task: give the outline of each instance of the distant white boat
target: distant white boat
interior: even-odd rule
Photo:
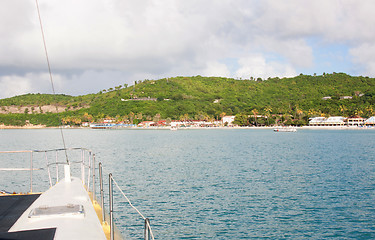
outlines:
[[[297,129],[294,127],[277,127],[279,128],[275,128],[274,131],[275,132],[297,132]]]
[[[110,123],[92,123],[91,125],[90,123],[90,128],[95,129],[107,129],[112,128],[116,126],[116,124]]]

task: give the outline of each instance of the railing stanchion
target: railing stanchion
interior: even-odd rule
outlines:
[[[102,222],[105,222],[105,217],[104,202],[104,198],[103,183],[102,168],[102,164],[103,163],[99,162],[99,171],[100,187],[100,194],[101,200],[102,216]]]
[[[88,168],[87,183],[87,189],[89,192],[90,188],[91,174],[91,165],[92,163],[91,152],[89,152],[88,161]],[[85,152],[84,153],[85,155]]]
[[[86,184],[85,181],[85,168],[84,164],[85,164],[83,152],[83,150],[81,150],[81,178],[84,185]]]
[[[93,154],[92,157],[93,161],[92,159],[93,162],[92,167],[92,190],[93,200],[97,199],[96,198],[96,193],[95,189],[96,191],[95,186],[96,188],[95,183],[95,154]]]
[[[48,173],[50,185],[51,188],[52,186],[52,179],[50,171],[50,167],[47,155],[47,152],[45,152],[45,158],[47,166]]]
[[[60,181],[59,180],[59,168],[57,162],[58,164],[58,152],[56,151],[55,157],[56,156],[55,160],[56,166],[56,182]]]
[[[113,212],[113,188],[112,184],[113,178],[112,180],[112,175],[110,172],[109,177],[109,200],[110,218],[110,240],[114,240],[114,229]]]
[[[34,192],[33,191],[32,187],[33,185],[33,154],[34,153],[30,152],[30,193]]]
[[[147,218],[145,219],[144,230],[144,240],[150,240],[150,229],[149,231],[150,222],[149,218]]]

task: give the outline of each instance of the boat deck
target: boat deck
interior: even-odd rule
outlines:
[[[39,194],[13,194],[3,191],[0,192],[0,240],[10,239],[17,240],[35,239],[46,240],[62,240],[69,239],[92,240],[106,240],[113,237],[118,240],[123,238],[114,224],[113,217],[113,187],[114,183],[122,194],[130,204],[144,220],[145,226],[144,233],[145,237],[154,239],[148,219],[143,216],[131,203],[120,188],[110,172],[108,183],[110,187],[109,196],[109,206],[110,212],[109,217],[105,212],[103,205],[97,204],[95,192],[95,156],[90,150],[82,148],[39,150],[0,151],[0,154],[26,153],[30,153],[30,168],[0,168],[0,171],[30,171],[30,192],[32,192],[33,170],[43,170],[43,168],[35,168],[35,163],[33,166],[33,154],[47,159],[47,169],[50,188],[44,192]],[[67,150],[73,152],[72,159],[81,158],[81,161],[77,161],[67,162],[58,160],[58,153]],[[104,197],[102,171],[102,166],[99,162],[99,177],[101,200],[104,204]],[[71,176],[71,165],[76,172],[80,167],[81,173],[81,178]],[[57,177],[63,170],[65,179]],[[51,168],[56,171],[55,177],[51,172]],[[47,158],[53,156],[52,164]],[[64,165],[64,170],[58,168],[59,165]],[[21,185],[28,186],[23,183]],[[87,175],[85,170],[88,170]]]
[[[27,208],[9,230],[9,232],[14,232],[27,231],[37,229],[44,229],[57,228],[56,234],[54,234],[54,239],[59,240],[66,239],[95,240],[105,240],[106,237],[101,224],[87,192],[79,178],[71,177],[70,181],[63,179],[45,192]]]
[[[19,218],[40,195],[41,194],[31,194],[27,195],[14,195],[0,196],[0,233],[5,232],[7,232],[14,224]]]
[[[35,200],[39,198],[40,194],[30,194],[26,195],[12,195],[0,196],[0,239],[8,239],[23,240],[30,239],[53,240],[56,229],[54,228],[42,229],[25,231],[13,232],[7,232],[15,223],[19,218],[30,206]]]
[[[43,229],[33,230],[14,232],[10,232],[0,233],[0,239],[9,240],[28,240],[32,239],[45,240],[53,240],[55,235],[56,229],[57,228],[46,228],[48,229]]]

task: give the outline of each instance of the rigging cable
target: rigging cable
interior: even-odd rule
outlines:
[[[55,105],[57,114],[60,121],[60,128],[59,126],[61,136],[62,138],[63,146],[65,150],[65,155],[67,163],[68,164],[69,164],[68,155],[66,149],[65,139],[64,136],[61,124],[61,120],[60,115],[58,109],[57,100],[54,86],[51,69],[49,60],[47,48],[45,39],[43,27],[40,12],[39,7],[38,0],[35,0],[36,4],[39,21],[44,48],[45,53],[48,67],[50,80],[51,85],[53,94],[55,98]]]

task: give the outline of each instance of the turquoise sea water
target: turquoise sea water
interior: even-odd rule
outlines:
[[[179,131],[157,130],[108,130],[68,129],[64,132],[67,147],[87,147],[97,153],[97,160],[103,162],[106,172],[112,172],[118,182],[136,207],[150,219],[156,239],[250,239],[254,238],[267,239],[375,239],[375,130],[301,130],[295,133],[275,133],[269,129],[255,130],[244,129],[218,130],[183,130]],[[0,130],[0,150],[61,148],[61,141],[58,129],[43,129],[39,130]],[[143,222],[128,206],[126,202],[116,192],[117,203],[115,207],[117,224],[125,236],[135,239],[141,239]],[[0,185],[7,187],[8,182],[1,181]]]

